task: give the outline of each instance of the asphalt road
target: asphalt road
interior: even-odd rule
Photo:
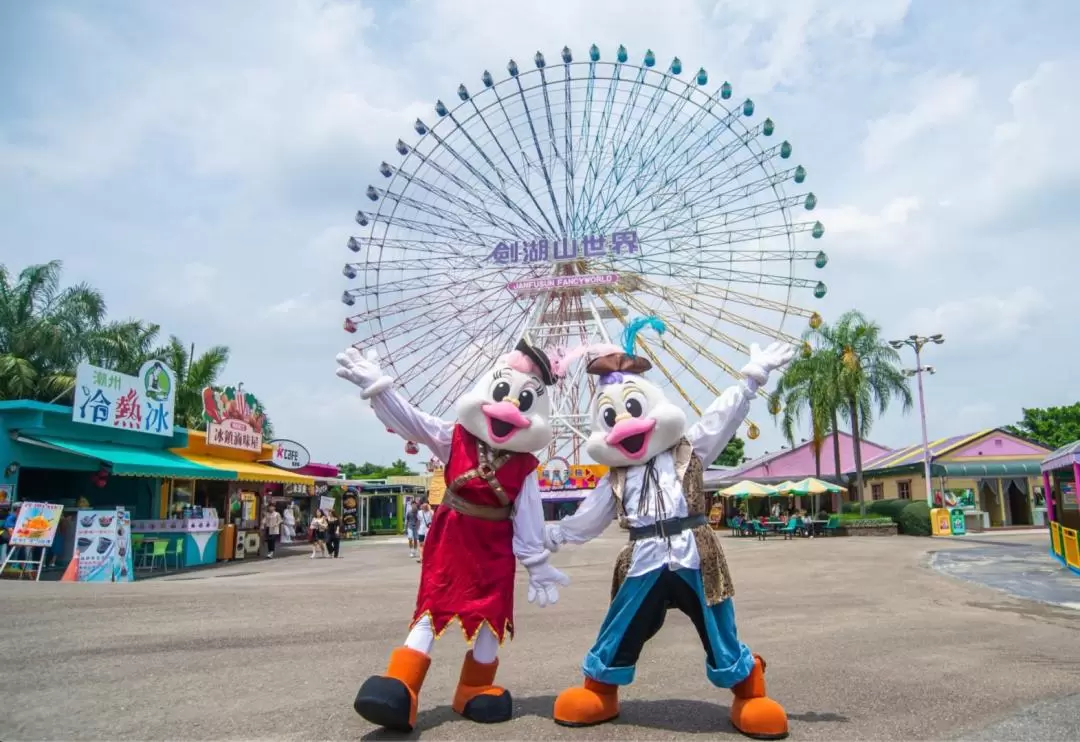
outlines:
[[[251,561],[194,574],[119,585],[1,583],[0,739],[358,739],[392,737],[366,724],[350,707],[357,688],[366,675],[383,671],[389,650],[405,637],[419,568],[400,544],[348,544],[340,561],[297,558]],[[1024,600],[935,572],[928,553],[943,543],[906,537],[760,541],[723,538],[735,581],[740,637],[769,660],[769,691],[788,708],[796,740],[1025,739],[1080,739],[1075,709],[1080,678],[1080,610]],[[504,647],[499,679],[515,696],[515,718],[505,725],[477,726],[455,717],[449,706],[465,645],[454,628],[437,643],[414,736],[427,739],[741,739],[726,722],[730,693],[713,689],[704,678],[703,655],[690,622],[674,612],[643,653],[637,683],[625,690],[622,717],[615,724],[580,730],[561,729],[549,720],[554,694],[580,680],[579,662],[595,636],[606,605],[613,559],[623,534],[613,528],[603,539],[555,557],[573,580],[557,606],[541,609],[524,603],[524,581],[519,582],[518,638]]]

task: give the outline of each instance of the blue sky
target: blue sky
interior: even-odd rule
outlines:
[[[402,454],[401,441],[385,435],[347,385],[333,377],[333,356],[349,339],[340,329],[343,247],[365,187],[417,115],[429,116],[434,99],[451,97],[459,82],[477,86],[481,70],[502,70],[508,58],[527,59],[539,48],[553,58],[564,44],[582,53],[594,41],[609,57],[620,42],[637,58],[651,47],[662,61],[678,54],[687,68],[706,67],[716,80],[728,79],[790,133],[810,174],[827,234],[829,296],[819,305],[827,319],[855,306],[879,321],[890,335],[943,332],[949,340],[926,359],[940,370],[927,384],[931,436],[943,436],[1016,420],[1022,407],[1070,403],[1080,398],[1075,255],[1080,155],[1072,134],[1080,105],[1072,85],[1080,72],[1080,6],[1067,2],[945,2],[892,0],[670,2],[562,1],[528,4],[459,0],[363,3],[336,0],[178,3],[89,1],[0,3],[0,260],[12,268],[51,258],[64,259],[68,281],[87,281],[105,291],[113,315],[146,317],[197,346],[225,343],[234,349],[227,376],[264,398],[280,432],[305,443],[317,459],[389,460]],[[918,438],[918,418],[892,413],[875,427],[874,440],[904,445]],[[762,409],[764,435],[749,451],[775,450],[780,440]]]

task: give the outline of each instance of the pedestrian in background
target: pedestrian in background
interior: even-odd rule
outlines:
[[[310,558],[314,559],[317,554],[324,558],[326,555],[325,536],[327,528],[327,520],[323,510],[318,509],[310,524],[310,538],[312,545],[312,552]]]
[[[266,534],[267,554],[267,558],[273,558],[277,541],[280,535],[283,521],[281,514],[277,512],[275,505],[271,503],[268,505],[267,510],[263,518],[262,526]]]
[[[410,557],[414,558],[417,556],[419,521],[419,501],[413,498],[410,502],[405,514],[405,526],[409,549]]]
[[[327,523],[326,532],[326,546],[328,554],[334,558],[338,558],[340,549],[340,521],[332,510],[327,513],[326,518]]]
[[[418,518],[417,540],[419,555],[416,562],[421,562],[423,555],[423,548],[427,533],[433,520],[433,513],[428,503],[425,500],[420,507]]]

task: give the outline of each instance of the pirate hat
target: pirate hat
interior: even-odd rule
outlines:
[[[523,339],[518,342],[515,350],[527,356],[536,366],[540,372],[540,376],[544,384],[548,386],[554,385],[557,380],[550,359],[544,351],[531,345]]]
[[[590,361],[586,367],[586,374],[602,376],[616,372],[641,374],[651,369],[653,364],[645,357],[630,355],[624,352],[617,352],[599,356]]]

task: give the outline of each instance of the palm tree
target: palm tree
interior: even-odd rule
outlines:
[[[824,346],[838,362],[836,369],[838,390],[842,403],[839,407],[840,413],[851,426],[860,510],[864,515],[866,507],[861,456],[861,440],[870,433],[875,414],[883,415],[894,397],[899,399],[905,412],[912,408],[912,397],[907,378],[901,373],[899,353],[882,339],[880,326],[855,310],[847,311],[833,326],[822,326],[819,330]]]
[[[815,460],[815,476],[821,477],[821,453],[827,436],[833,432],[836,472],[840,474],[839,451],[839,441],[835,434],[837,413],[841,401],[837,386],[836,364],[832,353],[821,347],[821,336],[818,330],[810,329],[803,335],[804,347],[809,350],[792,361],[786,368],[770,398],[770,409],[775,416],[782,413],[781,429],[790,446],[795,446],[796,426],[801,422],[804,410],[809,412],[811,428],[811,442]]]
[[[52,401],[70,394],[74,386],[74,372],[79,362],[90,357],[91,351],[101,343],[106,307],[102,294],[84,283],[61,289],[62,262],[53,261],[24,268],[14,281],[6,266],[0,265],[0,399],[31,399]]]
[[[176,376],[176,392],[174,412],[174,424],[193,430],[205,430],[206,425],[203,413],[202,391],[206,387],[215,385],[228,362],[229,350],[226,346],[213,346],[197,357],[194,356],[194,345],[189,349],[175,336],[170,336],[169,343],[148,354],[147,359],[161,360],[171,368]]]

